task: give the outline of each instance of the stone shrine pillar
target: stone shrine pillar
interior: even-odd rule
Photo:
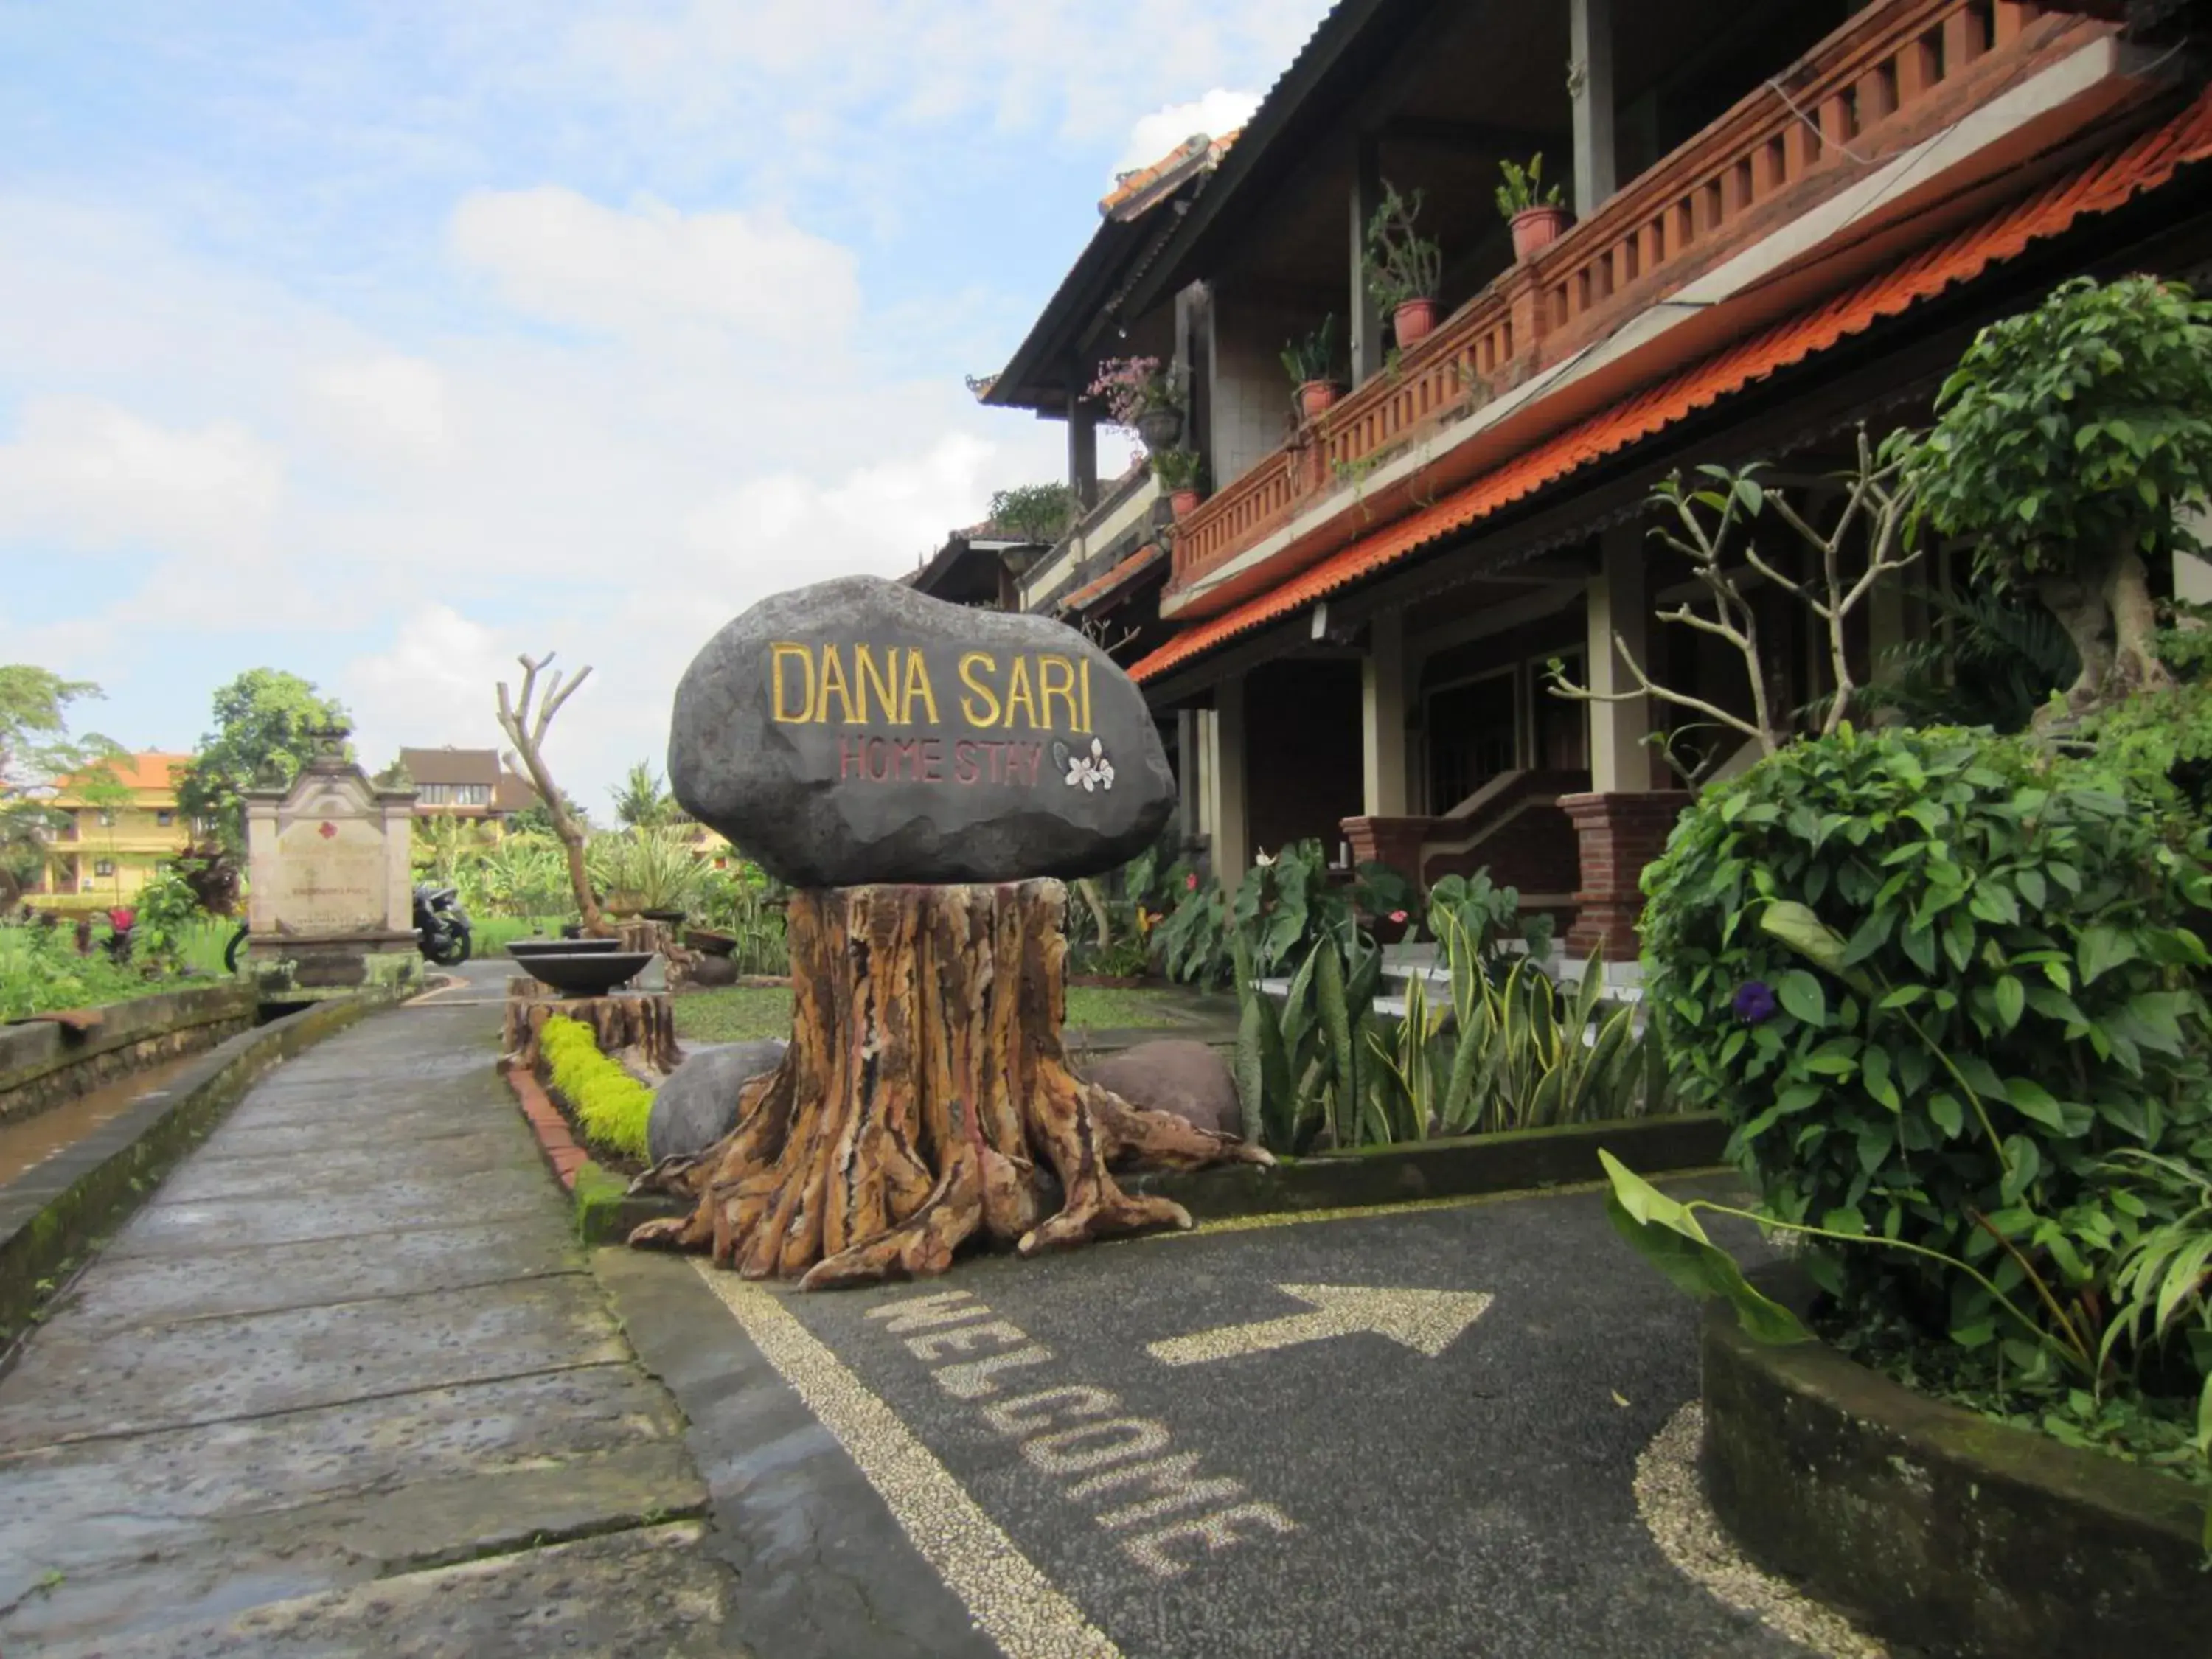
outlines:
[[[288,787],[262,787],[245,791],[248,859],[248,961],[265,981],[274,975],[283,982],[269,988],[302,1000],[342,994],[365,985],[404,983],[419,976],[420,961],[412,921],[411,824],[416,791],[400,780],[375,783],[343,752],[348,729],[335,726],[313,732],[314,755]]]

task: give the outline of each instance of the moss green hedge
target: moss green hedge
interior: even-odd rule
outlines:
[[[589,1028],[573,1019],[556,1015],[546,1021],[540,1036],[540,1048],[550,1068],[551,1086],[568,1104],[587,1143],[608,1151],[642,1160],[647,1153],[647,1127],[653,1091],[600,1051]]]

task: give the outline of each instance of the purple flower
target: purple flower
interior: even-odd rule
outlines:
[[[1737,988],[1732,1001],[1733,1011],[1740,1021],[1748,1025],[1760,1024],[1773,1017],[1778,1006],[1776,996],[1771,988],[1763,981],[1750,981]]]

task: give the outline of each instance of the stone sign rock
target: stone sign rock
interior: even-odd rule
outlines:
[[[1200,1128],[1233,1137],[1243,1134],[1242,1112],[1235,1081],[1227,1061],[1208,1044],[1197,1040],[1170,1038],[1144,1042],[1101,1060],[1085,1072],[1086,1079],[1137,1106],[1170,1113]]]
[[[1049,618],[955,606],[878,578],[851,576],[772,597],[726,625],[697,654],[677,690],[668,759],[669,782],[682,805],[787,883],[809,889],[884,883],[994,883],[1048,876],[1069,878],[1109,871],[1152,845],[1175,805],[1175,783],[1144,697],[1117,665],[1079,634]]]
[[[695,1050],[656,1088],[647,1117],[647,1157],[655,1164],[672,1156],[698,1154],[725,1137],[736,1124],[741,1086],[750,1079],[775,1070],[782,1060],[787,1044],[781,1040],[763,1039]]]

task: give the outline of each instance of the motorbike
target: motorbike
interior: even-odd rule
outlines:
[[[413,893],[413,920],[422,955],[439,966],[456,966],[468,960],[471,946],[471,925],[459,902],[455,888],[417,885]]]

